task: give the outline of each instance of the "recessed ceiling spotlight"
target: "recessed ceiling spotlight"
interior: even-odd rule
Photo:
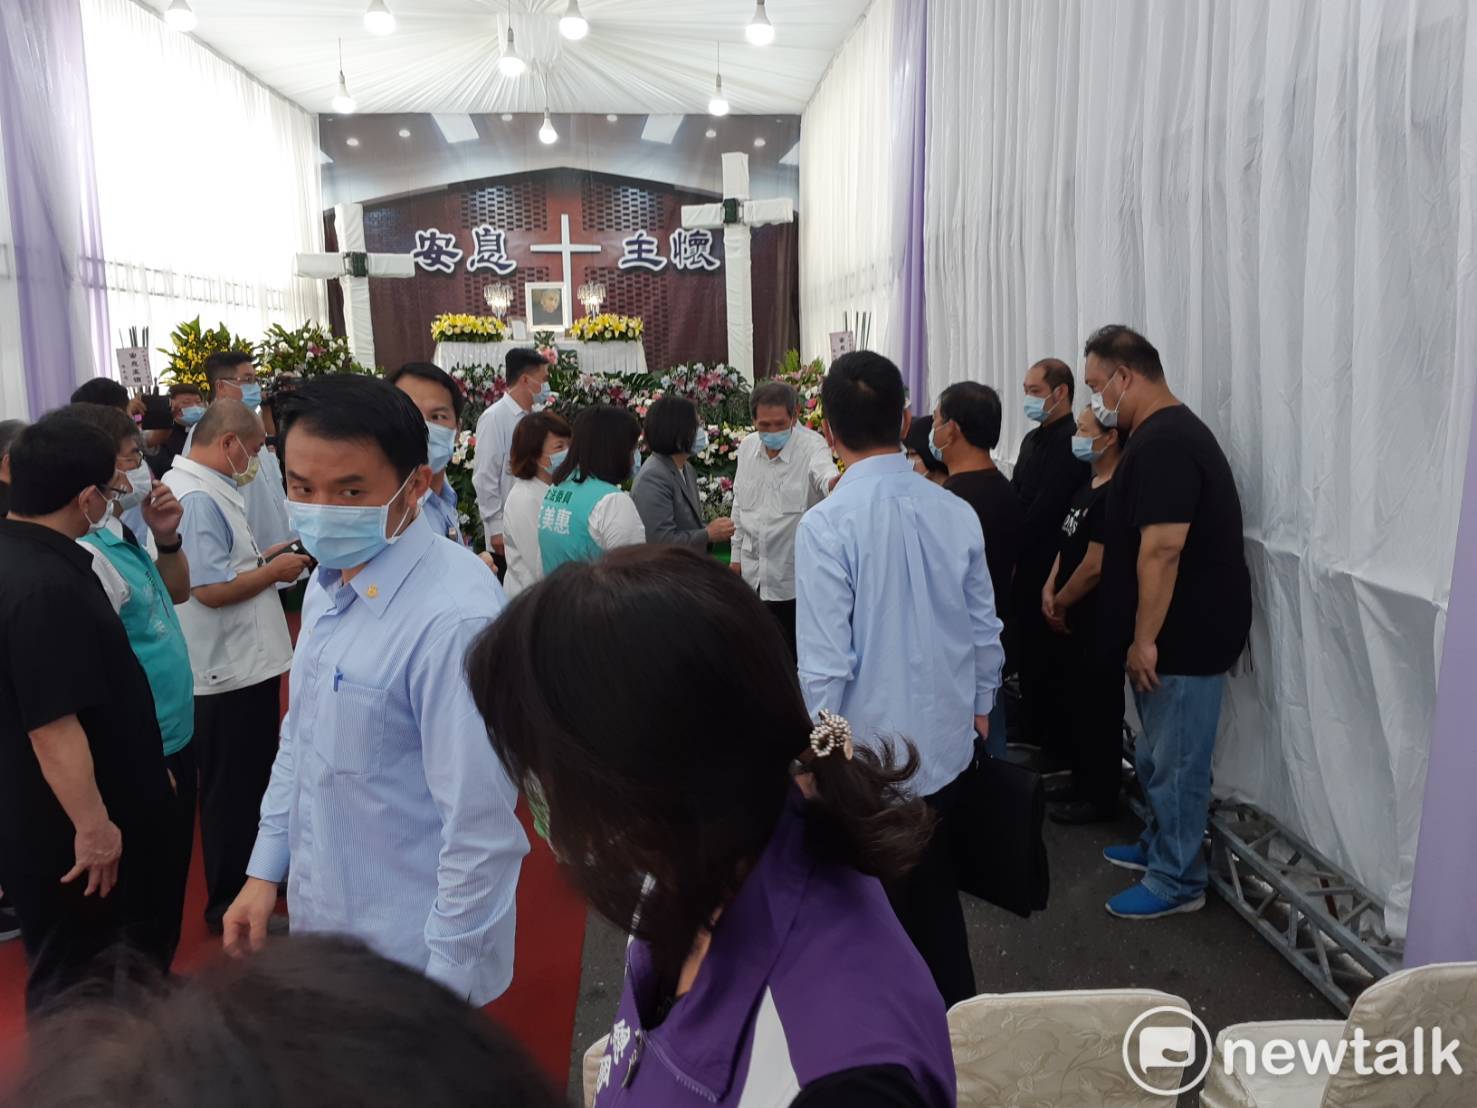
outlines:
[[[613,123],[617,122],[619,118],[618,114],[611,113],[606,116],[608,122]]]
[[[717,137],[718,131],[713,128],[709,128],[705,133],[706,137],[710,139]]]
[[[753,142],[753,146],[756,148],[763,148],[767,145],[766,140],[762,137],[756,137]]]
[[[501,116],[501,120],[504,122],[512,122],[514,117],[512,113],[504,112]]]
[[[403,128],[398,131],[399,136],[403,139],[411,137],[411,130]]]
[[[350,147],[358,147],[360,144],[360,140],[356,137],[351,137],[346,138],[346,145]]]

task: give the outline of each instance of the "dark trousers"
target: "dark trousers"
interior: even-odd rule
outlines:
[[[957,779],[925,800],[937,818],[934,833],[919,863],[907,876],[887,887],[887,895],[902,926],[927,964],[947,1007],[976,995],[976,985],[949,837],[949,827],[961,790],[961,782]]]
[[[796,601],[793,599],[781,601],[767,600],[763,602],[779,624],[793,659],[798,659],[796,632]]]
[[[171,962],[179,942],[194,839],[196,814],[199,794],[198,769],[195,747],[192,743],[165,759],[166,766],[173,778],[175,790],[174,803],[166,832],[166,856],[171,864],[165,874],[165,894],[162,901],[161,918],[162,937]]]
[[[245,883],[245,871],[257,836],[261,805],[277,750],[280,721],[280,677],[234,691],[196,696],[194,745],[199,766],[202,850],[207,888],[206,923],[216,926]]]
[[[6,896],[19,917],[29,973],[26,990],[26,1009],[33,1014],[71,988],[91,979],[116,974],[130,976],[138,968],[152,975],[167,972],[174,950],[167,946],[161,908],[168,883],[167,863],[162,854],[163,839],[162,822],[128,823],[120,827],[125,842],[116,885],[107,897],[85,896],[86,874],[65,885],[59,880],[70,869],[74,856],[71,838],[51,844],[27,843],[25,867],[7,867],[3,880]]]
[[[1089,802],[1104,812],[1116,810],[1121,782],[1122,747],[1125,679],[1122,668],[1103,660],[1095,642],[1095,632],[1077,633],[1070,637],[1071,683],[1073,694],[1067,701],[1067,715],[1070,732],[1070,756],[1074,799]]]

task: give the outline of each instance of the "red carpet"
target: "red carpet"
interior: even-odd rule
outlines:
[[[566,884],[547,845],[535,835],[525,806],[520,803],[519,814],[533,847],[523,863],[517,895],[517,930],[514,979],[508,992],[484,1010],[528,1050],[561,1091],[568,1081],[574,1018],[579,989],[586,914],[582,899]],[[24,995],[26,968],[20,939],[0,944],[0,1089],[4,1089],[22,1064],[25,1038]],[[178,973],[190,973],[220,955],[220,940],[207,933],[203,918],[205,891],[202,858],[197,838],[187,896],[181,943],[173,968]],[[298,624],[296,612],[287,617],[295,639]],[[286,708],[287,681],[283,680],[283,701]]]
[[[514,980],[508,992],[485,1010],[530,1052],[560,1090],[568,1079],[575,1009],[578,997],[586,910],[578,895],[565,883],[546,844],[534,834],[523,805],[518,809],[533,846],[521,870],[517,901],[518,914]],[[23,1062],[25,963],[20,939],[0,944],[0,1088],[8,1084]],[[203,919],[205,888],[198,839],[188,891],[181,945],[173,968],[180,973],[190,973],[220,955],[219,939],[208,934]]]

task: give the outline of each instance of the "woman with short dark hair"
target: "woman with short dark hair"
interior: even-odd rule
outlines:
[[[868,1104],[940,1108],[955,1104],[955,1082],[944,1004],[927,967],[897,921],[881,885],[914,865],[930,832],[928,808],[901,791],[918,763],[911,745],[901,767],[885,742],[880,757],[856,744],[839,716],[810,719],[778,627],[752,589],[714,561],[680,548],[657,546],[616,552],[591,565],[567,565],[514,601],[471,648],[467,677],[493,746],[514,782],[546,798],[553,815],[550,843],[593,908],[632,935],[624,992],[599,1072],[595,1105],[657,1108],[698,1103],[821,1107]]]
[[[568,452],[553,474],[553,485],[545,494],[539,515],[538,540],[542,570],[547,574],[566,562],[597,560],[606,550],[645,542],[645,529],[635,505],[621,486],[633,478],[640,465],[640,422],[629,410],[596,404],[581,411],[575,419]]]
[[[514,481],[504,501],[504,538],[507,569],[503,583],[506,594],[511,598],[538,581],[543,575],[538,533],[543,501],[555,472],[567,454],[572,433],[569,423],[554,411],[544,410],[524,417],[514,430],[511,442],[509,468]]]
[[[645,426],[646,443],[653,456],[643,468],[631,492],[644,524],[647,542],[677,544],[701,552],[707,550],[710,544],[731,539],[735,529],[730,518],[722,516],[706,524],[691,459],[708,448],[708,437],[695,404],[687,398],[668,396],[657,399],[648,409]]]

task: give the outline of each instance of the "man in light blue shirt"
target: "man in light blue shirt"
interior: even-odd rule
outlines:
[[[290,872],[288,904],[292,930],[354,934],[380,953],[422,971],[474,1005],[486,1004],[504,991],[512,977],[516,882],[527,841],[514,813],[517,794],[494,754],[464,678],[463,657],[470,643],[505,605],[500,586],[475,554],[438,536],[419,511],[429,480],[426,423],[409,396],[381,380],[338,375],[308,382],[283,406],[290,522],[319,566],[310,582],[291,675],[291,698],[245,888],[226,916],[225,948],[232,953],[261,946],[280,880]]]
[[[896,913],[927,962],[948,1005],[974,995],[974,979],[945,822],[957,800],[959,778],[973,760],[975,734],[988,735],[988,716],[999,686],[1003,654],[980,521],[968,504],[916,473],[899,446],[904,420],[904,388],[898,368],[878,354],[859,351],[836,360],[821,391],[827,436],[846,469],[831,496],[804,514],[796,538],[797,643],[800,682],[811,713],[827,710],[847,718],[860,746],[874,746],[883,738],[910,740],[921,760],[910,788],[939,812],[939,829],[916,871],[888,892]]]

